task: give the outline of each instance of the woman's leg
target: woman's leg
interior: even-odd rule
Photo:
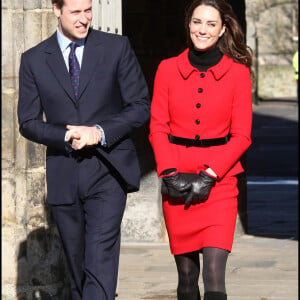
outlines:
[[[194,251],[196,252],[187,253],[174,256],[177,268],[178,274],[178,283],[177,294],[178,300],[201,300],[200,295],[198,283],[199,278],[200,270],[199,251]]]
[[[226,265],[229,252],[223,249],[211,247],[203,248],[203,278],[205,294],[205,300],[226,300],[227,298],[226,294],[225,281],[225,277]]]

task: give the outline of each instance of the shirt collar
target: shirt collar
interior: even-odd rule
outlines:
[[[182,76],[186,79],[190,76],[191,73],[195,71],[199,73],[198,69],[192,66],[189,61],[188,56],[189,49],[187,49],[177,57],[177,65],[180,72]],[[209,71],[213,73],[215,79],[218,80],[222,78],[227,72],[230,68],[233,62],[229,57],[224,54],[220,62],[213,66],[208,69],[207,72],[209,72]]]
[[[66,37],[60,32],[59,28],[57,28],[57,37],[58,43],[62,52],[66,50],[69,46],[72,41]],[[85,40],[85,38],[83,39],[73,40],[80,46],[84,46],[86,38]]]

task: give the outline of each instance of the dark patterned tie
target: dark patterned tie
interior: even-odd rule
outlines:
[[[69,65],[69,71],[72,85],[75,97],[76,99],[78,95],[79,85],[80,67],[80,66],[75,53],[75,49],[79,45],[74,42],[73,42],[71,43],[70,44]]]

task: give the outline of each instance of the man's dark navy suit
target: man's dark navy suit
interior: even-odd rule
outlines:
[[[149,117],[149,109],[150,103],[147,86],[141,69],[126,37],[90,30],[85,44],[80,75],[79,96],[75,100],[69,75],[58,43],[56,33],[46,40],[22,54],[20,69],[18,115],[21,134],[30,140],[47,146],[46,168],[47,188],[47,202],[51,205],[54,217],[59,229],[72,273],[71,283],[73,299],[88,299],[93,300],[114,299],[119,254],[120,232],[120,225],[126,202],[126,193],[139,189],[140,171],[135,148],[128,135],[132,129],[141,126]],[[99,124],[105,132],[106,146],[99,145],[75,151],[68,142],[64,141],[67,124],[91,126]]]

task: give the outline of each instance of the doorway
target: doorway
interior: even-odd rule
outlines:
[[[184,19],[185,11],[191,0],[162,0],[158,1],[148,0],[122,0],[122,33],[128,37],[140,63],[149,87],[150,93],[152,95],[153,83],[155,74],[157,67],[161,60],[169,57],[176,56],[186,48],[186,36],[184,28]],[[246,33],[245,0],[227,0],[231,4],[244,32]]]

